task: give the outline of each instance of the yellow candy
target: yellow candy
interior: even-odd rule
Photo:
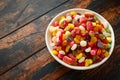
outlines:
[[[70,36],[71,35],[70,31],[66,31],[65,36]]]
[[[57,55],[59,53],[55,50],[54,50],[51,52],[55,55]]]
[[[105,57],[108,57],[109,56],[109,52],[107,51],[104,53]]]
[[[76,37],[79,41],[81,38],[81,36],[80,35],[76,35]]]
[[[93,24],[91,25],[96,26],[96,23],[94,22],[91,23]]]
[[[91,42],[96,42],[97,40],[97,38],[95,37],[91,37]]]
[[[107,40],[110,44],[112,41],[111,37],[106,37]]]
[[[59,19],[59,24],[61,24],[63,20],[64,21],[65,20],[65,16],[61,16],[60,21]]]
[[[68,45],[65,50],[65,52],[68,52],[70,48],[70,46]]]
[[[74,24],[70,23],[68,25],[72,30],[74,28]]]
[[[56,36],[57,31],[53,31],[52,34],[52,36]]]
[[[76,43],[80,43],[80,41],[76,38],[74,38],[74,42]]]
[[[80,54],[76,55],[77,60],[78,59],[82,58],[83,54],[82,53],[78,53]]]
[[[92,59],[86,59],[85,61],[85,65],[86,67],[92,64],[93,63]]]
[[[81,34],[85,34],[86,32],[86,30],[81,30]]]
[[[71,11],[70,14],[74,15],[78,14],[74,11]]]
[[[55,49],[58,51],[60,51],[62,49],[61,46],[59,46]]]
[[[89,14],[94,15],[92,12],[85,12],[85,14]]]

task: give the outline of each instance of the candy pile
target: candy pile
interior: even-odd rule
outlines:
[[[105,57],[109,56],[109,51],[111,47],[111,43],[112,41],[111,37],[111,33],[109,29],[107,24],[105,22],[104,24],[100,22],[100,20],[91,12],[86,12],[83,14],[77,13],[79,12],[72,11],[62,16],[57,20],[53,22],[54,23],[50,26],[49,30],[52,36],[51,40],[51,44],[50,44],[53,48],[52,53],[58,57],[58,58],[62,60],[68,64],[76,66],[88,66],[92,64],[97,63],[104,59]]]

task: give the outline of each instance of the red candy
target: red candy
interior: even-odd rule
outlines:
[[[63,61],[69,64],[72,64],[73,62],[73,60],[67,56],[64,56],[63,59]]]

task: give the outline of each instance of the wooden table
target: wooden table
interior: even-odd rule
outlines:
[[[55,80],[57,79],[62,80],[120,80],[120,0],[0,0],[0,80]],[[113,28],[115,33],[115,47],[113,53],[109,59],[102,65],[94,69],[83,71],[78,71],[69,69],[63,66],[54,60],[46,47],[45,40],[45,31],[47,27],[48,24],[52,18],[60,12],[67,9],[71,9],[69,8],[86,8],[97,12],[103,16],[109,21]]]

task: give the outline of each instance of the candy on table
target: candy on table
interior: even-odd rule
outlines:
[[[87,46],[87,42],[84,40],[80,41],[81,48],[82,47],[83,47]]]

